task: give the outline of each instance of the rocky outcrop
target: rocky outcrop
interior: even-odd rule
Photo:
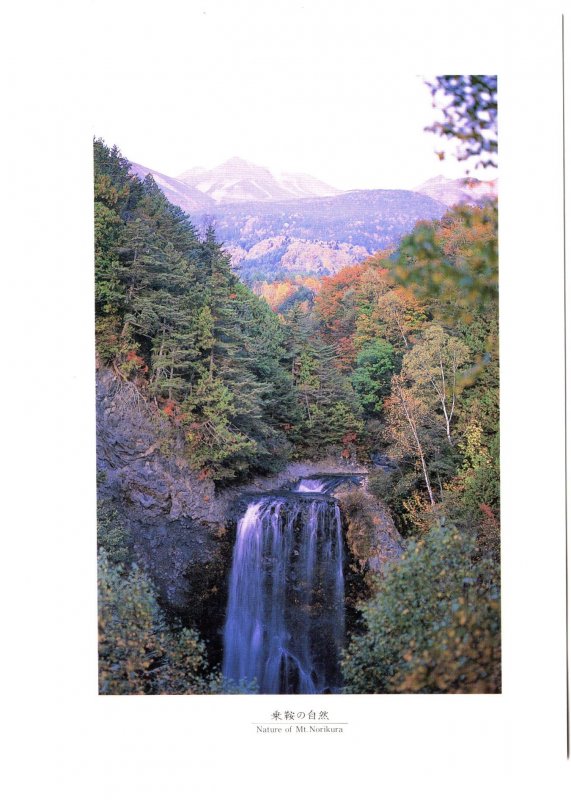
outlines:
[[[214,523],[221,521],[220,512],[212,504],[215,488],[211,479],[199,480],[189,468],[184,456],[182,441],[178,441],[171,425],[139,393],[134,384],[119,380],[109,369],[99,373],[97,384],[97,470],[105,479],[101,486],[102,494],[122,499],[130,518],[145,522],[160,517],[172,521],[185,517],[191,517],[201,522]]]
[[[141,396],[134,384],[120,380],[109,370],[100,370],[97,382],[97,461],[99,496],[119,509],[131,533],[135,559],[153,580],[163,600],[178,611],[183,612],[189,607],[190,595],[195,608],[200,608],[215,587],[220,592],[230,555],[224,513],[224,504],[216,503],[214,482],[200,479],[189,469],[184,457],[182,441],[178,441],[170,423]]]
[[[262,492],[285,491],[293,488],[300,479],[314,476],[319,474],[338,475],[352,474],[366,477],[366,471],[356,463],[349,462],[345,459],[337,459],[332,457],[317,461],[308,461],[292,462],[279,472],[268,476],[258,476],[245,483],[221,491],[218,496],[218,502],[225,511],[226,519],[235,521],[241,516],[245,509],[250,495]]]
[[[368,575],[382,573],[386,565],[401,558],[404,548],[404,543],[395,526],[387,506],[370,492],[365,481],[361,487],[341,488],[335,492],[344,520],[344,527],[347,544],[355,562],[363,573]]]

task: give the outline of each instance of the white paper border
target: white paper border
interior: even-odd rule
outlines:
[[[381,795],[396,797],[564,797],[570,770],[565,758],[562,176],[560,7],[554,3],[520,3],[508,9],[498,4],[402,3],[393,12],[374,2],[289,3],[290,13],[339,13],[378,30],[379,66],[425,74],[453,72],[500,75],[500,232],[502,405],[503,645],[504,689],[502,696],[360,696],[328,698],[326,705],[351,723],[343,737],[275,740],[255,735],[250,722],[273,711],[274,698],[211,697],[99,698],[96,693],[93,386],[90,155],[94,125],[88,100],[95,81],[124,80],[126,103],[133,66],[147,52],[145,64],[160,69],[169,53],[157,36],[166,23],[184,26],[197,7],[209,8],[207,3],[87,2],[31,3],[9,10],[5,51],[6,105],[11,131],[4,153],[5,197],[12,222],[7,230],[4,420],[7,424],[7,522],[4,570],[9,712],[13,796],[137,798],[241,794],[252,798]],[[97,60],[104,28],[117,25],[124,31],[125,49],[110,63]],[[254,21],[261,4],[237,0]]]

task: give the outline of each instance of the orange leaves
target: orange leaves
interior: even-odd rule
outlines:
[[[498,558],[500,554],[500,523],[491,507],[485,503],[481,503],[479,507],[483,517],[479,527],[478,539],[480,547],[485,551],[495,553]]]
[[[175,412],[176,405],[174,401],[172,400],[168,400],[162,409],[163,413],[172,418],[174,416]]]
[[[142,370],[142,372],[147,373],[148,371],[148,367],[145,363],[143,358],[138,355],[134,350],[130,350],[127,354],[126,359],[127,362],[138,369]]]
[[[345,306],[344,302],[347,291],[357,286],[367,268],[366,263],[348,267],[346,267],[333,276],[323,278],[320,291],[316,297],[315,304],[316,313],[330,331],[334,326],[334,322],[345,314]]]
[[[173,399],[166,399],[168,400],[161,399],[159,401],[161,405],[161,412],[167,417],[175,423],[185,422],[187,418],[186,414],[181,413],[180,405]]]
[[[345,447],[344,448],[341,453],[341,456],[347,460],[351,455],[350,446],[354,444],[357,440],[358,436],[357,432],[353,431],[348,431],[342,438],[342,442]]]
[[[255,286],[256,294],[264,298],[270,307],[275,311],[279,308],[279,306],[295,293],[299,287],[293,281],[274,282],[270,283],[265,281]]]
[[[139,384],[140,386],[144,376],[146,376],[149,370],[143,358],[138,355],[134,349],[130,349],[124,356],[124,360],[119,365],[120,372],[123,376],[133,380],[134,384]]]
[[[491,241],[497,236],[496,221],[488,210],[477,207],[466,207],[448,213],[443,219],[442,224],[435,230],[435,240],[447,257],[453,257],[459,254],[467,255],[468,251],[475,246],[479,246],[482,242]]]
[[[487,519],[491,522],[497,524],[497,520],[493,511],[489,505],[485,503],[481,503],[479,507],[482,512]]]
[[[326,340],[335,346],[337,357],[336,364],[341,371],[348,372],[354,368],[358,351],[367,343],[377,338],[383,338],[401,350],[409,347],[408,337],[418,326],[419,321],[423,318],[422,308],[410,290],[396,286],[387,253],[379,253],[360,264],[344,268],[334,276],[323,278],[321,288],[315,299],[315,312],[319,319]]]

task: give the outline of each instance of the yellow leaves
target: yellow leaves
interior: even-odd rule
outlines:
[[[296,283],[289,281],[268,283],[267,280],[254,286],[255,293],[264,298],[272,310],[276,311],[281,304],[295,293],[299,287]]]
[[[169,630],[148,578],[137,567],[126,573],[109,562],[103,550],[99,559],[99,638],[100,692],[106,694],[125,694],[184,693],[189,690],[201,691],[205,688],[200,674],[205,664],[203,645],[194,632],[185,630],[180,634],[180,641]]]
[[[472,421],[467,427],[463,443],[459,443],[459,448],[464,454],[463,470],[468,471],[493,464],[489,451],[483,442],[483,430],[481,425],[476,421]]]
[[[409,524],[423,534],[428,533],[434,522],[434,519],[431,513],[430,506],[427,500],[425,500],[419,492],[415,491],[411,496],[403,501],[404,514],[407,519]]]
[[[492,303],[497,303],[498,293],[497,224],[497,207],[489,206],[484,208],[458,207],[451,211],[435,226],[420,224],[412,235],[404,238],[399,249],[399,267],[396,273],[398,280],[412,288],[419,299],[445,301],[438,311],[440,319],[449,324],[462,318],[469,319],[476,308]]]
[[[359,691],[446,693],[498,692],[501,685],[498,587],[473,562],[474,544],[468,536],[442,524],[418,541],[410,545],[403,560],[387,574],[375,600],[368,608],[367,625],[376,632],[374,639],[366,634],[362,637],[363,644],[353,646],[352,650],[359,658],[352,674]]]

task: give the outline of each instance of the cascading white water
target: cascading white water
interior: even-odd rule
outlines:
[[[325,474],[323,475],[316,475],[299,479],[294,488],[294,492],[305,493],[323,493],[328,494],[343,484],[356,485],[360,484],[362,476],[358,474]]]
[[[315,479],[307,478],[305,479],[301,479],[296,487],[295,491],[302,493],[324,493],[324,481],[320,479]]]
[[[224,641],[223,675],[234,681],[255,682],[260,693],[310,694],[336,690],[339,683],[337,662],[344,635],[344,591],[341,517],[336,501],[325,495],[319,497],[299,487],[299,494],[290,492],[253,499],[239,522],[232,566]]]

